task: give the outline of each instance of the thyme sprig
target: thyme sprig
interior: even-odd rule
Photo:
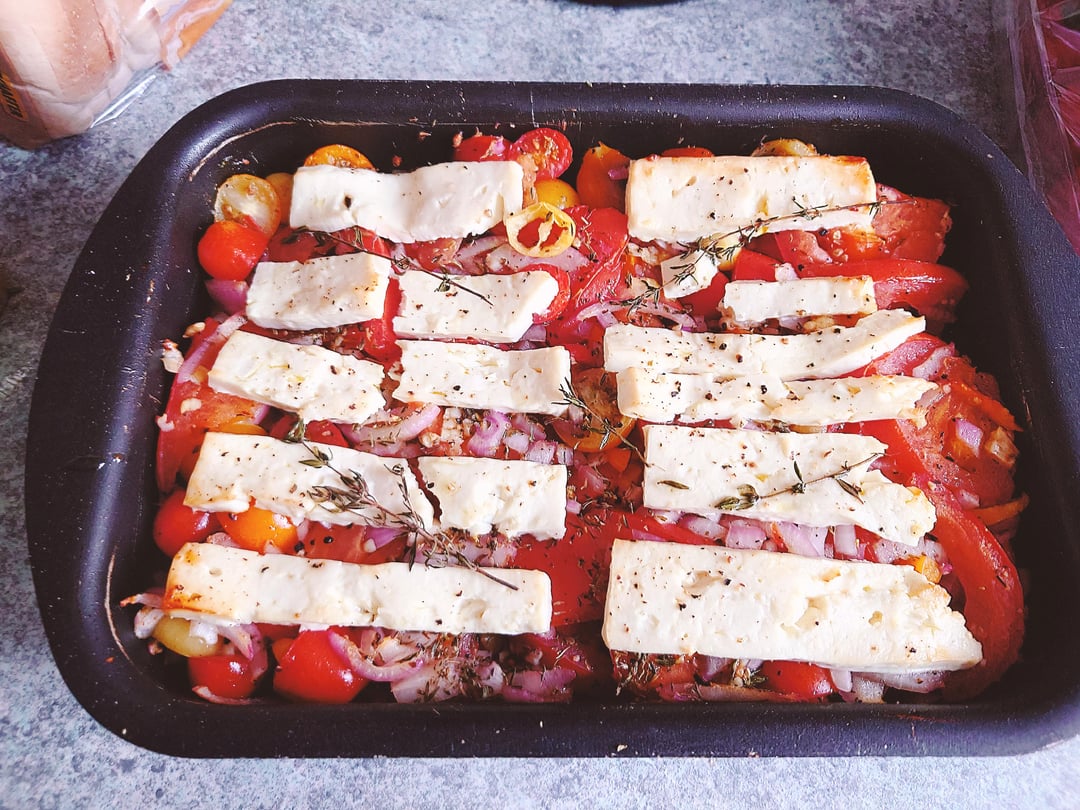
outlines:
[[[559,388],[559,392],[564,398],[555,404],[563,404],[576,407],[583,411],[590,417],[590,421],[585,425],[585,429],[601,436],[599,449],[603,450],[613,438],[636,454],[638,458],[644,461],[644,457],[640,449],[617,429],[611,419],[599,413],[577,394],[570,379],[566,378]]]
[[[300,462],[306,466],[329,469],[341,482],[341,486],[319,485],[312,487],[306,494],[328,511],[358,514],[370,519],[373,511],[380,525],[404,530],[408,535],[414,563],[418,539],[422,539],[431,545],[427,557],[430,562],[433,553],[448,563],[452,560],[512,590],[517,590],[517,586],[502,579],[481,567],[454,546],[454,541],[449,533],[428,531],[412,505],[403,464],[386,465],[386,469],[395,477],[405,510],[399,512],[389,509],[377,501],[363,475],[355,470],[343,471],[332,465],[332,452],[316,447],[301,439],[300,441],[313,456]]]
[[[808,486],[827,480],[833,480],[848,494],[862,502],[862,492],[860,488],[843,477],[855,467],[860,467],[872,462],[882,454],[876,453],[853,465],[845,464],[837,472],[827,473],[811,479],[804,479],[797,462],[793,460],[796,483],[788,487],[761,494],[750,484],[744,484],[737,487],[738,495],[725,498],[716,503],[714,507],[721,511],[740,511],[752,508],[760,501],[786,494],[804,494]]]

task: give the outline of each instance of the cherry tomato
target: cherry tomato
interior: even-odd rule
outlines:
[[[249,174],[236,174],[228,178],[218,187],[215,198],[214,209],[215,221],[228,220],[255,227],[268,237],[276,231],[280,223],[283,208],[282,201],[274,184],[268,180]]]
[[[218,279],[239,281],[247,278],[267,248],[270,238],[257,228],[233,220],[223,220],[212,223],[197,244],[197,252],[199,261],[204,270],[211,276]]]
[[[248,697],[254,692],[258,682],[251,660],[237,654],[220,653],[215,655],[187,658],[189,681],[193,687],[200,686],[207,687],[215,696],[232,699],[243,699]]]
[[[582,204],[594,209],[611,208],[621,211],[625,211],[625,201],[626,171],[631,160],[619,151],[602,143],[584,152],[576,180],[576,187]]]
[[[536,170],[536,179],[541,180],[557,178],[568,169],[572,160],[572,148],[570,142],[562,132],[550,128],[542,127],[524,133],[511,145],[508,154],[511,159],[527,162],[531,160]]]
[[[175,555],[184,544],[202,542],[214,532],[219,530],[219,525],[215,514],[190,508],[184,504],[185,490],[179,489],[173,492],[163,501],[156,514],[153,526],[153,539],[162,552],[171,557]]]
[[[759,673],[765,676],[765,685],[774,691],[795,696],[802,700],[823,700],[837,691],[827,669],[811,663],[789,661],[783,662],[770,661],[763,664]]]
[[[237,545],[249,550],[262,552],[266,545],[270,544],[283,551],[292,551],[297,544],[298,536],[296,527],[288,517],[252,505],[245,511],[233,513],[221,512],[218,517],[221,527]]]
[[[704,158],[713,157],[714,153],[707,148],[694,146],[684,146],[667,149],[660,153],[662,157],[681,157]]]
[[[304,162],[304,166],[328,165],[347,168],[374,170],[374,166],[367,156],[355,149],[341,144],[333,144],[321,147],[307,157]]]
[[[566,308],[570,298],[570,277],[566,270],[551,264],[535,263],[526,266],[522,271],[539,271],[546,272],[554,278],[558,286],[557,292],[551,303],[545,311],[534,316],[534,323],[548,323],[559,317]]]
[[[537,202],[544,202],[561,209],[565,209],[579,204],[579,196],[573,186],[560,179],[548,179],[544,180],[537,180],[534,187]]]
[[[335,645],[330,636],[335,630],[303,630],[279,658],[278,665],[273,677],[273,690],[293,701],[331,704],[344,704],[354,699],[368,682],[352,670],[347,659]],[[276,654],[282,645],[280,640],[273,645]]]
[[[488,135],[478,133],[462,140],[454,149],[453,156],[454,161],[476,162],[504,160],[509,158],[510,142],[502,136]]]

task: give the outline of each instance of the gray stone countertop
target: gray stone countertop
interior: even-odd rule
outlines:
[[[632,760],[183,760],[144,751],[104,730],[77,704],[61,680],[47,646],[31,582],[24,522],[22,469],[31,389],[49,320],[77,254],[116,189],[154,142],[187,111],[230,88],[274,77],[843,84],[884,85],[926,96],[965,116],[1007,147],[1011,117],[1000,93],[1005,52],[994,36],[994,0],[814,0],[760,4],[720,0],[616,7],[551,0],[494,0],[482,3],[309,1],[300,3],[236,2],[178,67],[154,81],[123,115],[84,134],[28,152],[0,144],[0,269],[15,290],[0,318],[0,529],[7,551],[0,576],[0,807],[151,807],[502,806],[713,807],[885,806],[892,807],[1064,807],[1080,805],[1080,738],[1031,754],[1004,758],[698,759]]]

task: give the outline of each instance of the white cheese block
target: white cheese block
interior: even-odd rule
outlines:
[[[908,419],[919,421],[923,415],[916,405],[926,393],[937,388],[936,384],[916,378],[900,376],[877,376],[785,382],[772,375],[753,375],[728,379],[714,375],[647,371],[639,368],[629,368],[617,373],[619,411],[629,417],[657,423],[680,422],[694,423],[709,420],[726,420],[737,424],[749,421],[772,421],[801,426],[825,426],[844,423],[888,419]]]
[[[662,261],[660,267],[664,295],[669,299],[674,299],[694,293],[709,287],[720,269],[713,253],[697,248],[693,248]]]
[[[407,271],[399,277],[402,297],[397,317],[393,320],[394,331],[399,336],[413,338],[476,339],[493,343],[518,342],[534,322],[534,317],[548,310],[559,290],[558,283],[551,274],[541,271],[530,271],[508,274],[464,275],[443,277],[419,271]]]
[[[887,447],[871,437],[836,433],[804,434],[650,425],[644,427],[645,442],[644,505],[649,508],[690,512],[715,518],[724,512],[764,520],[788,521],[813,526],[857,525],[896,543],[915,545],[936,523],[934,507],[920,490],[892,483],[877,472],[866,469]],[[756,497],[746,498],[749,486]]]
[[[466,236],[483,233],[523,206],[523,171],[515,161],[491,161],[487,162],[451,162],[422,167],[411,172],[393,174],[323,165],[298,168],[294,176],[290,216],[290,225],[324,231],[333,231],[357,225],[396,242],[404,243]]]
[[[561,389],[570,378],[570,354],[563,346],[521,351],[507,351],[488,346],[427,341],[398,341],[402,351],[402,376],[394,397],[400,401],[430,403],[459,407],[516,412],[561,415],[568,407]]]
[[[247,297],[246,314],[251,321],[266,328],[304,330],[326,328],[361,322],[382,316],[391,265],[389,259],[368,253],[356,253],[337,256],[318,257],[305,262],[262,262],[256,267]]]
[[[530,534],[540,539],[561,538],[565,531],[567,468],[562,465],[550,465],[521,460],[505,460],[465,457],[421,457],[418,462],[421,475],[440,505],[440,526],[462,529],[474,535],[484,535],[494,530],[511,537]]]
[[[298,414],[305,422],[324,419],[343,423],[361,423],[386,404],[379,388],[383,378],[383,369],[380,365],[313,345],[297,345],[238,330],[232,334],[220,351],[208,376],[209,385],[216,390],[244,397]]]
[[[728,658],[812,662],[826,667],[878,673],[899,673],[965,669],[982,659],[982,647],[966,627],[963,615],[950,609],[950,595],[909,566],[800,557],[792,554],[644,541],[614,541],[603,629],[604,642],[612,650],[657,654],[700,654]]]
[[[163,607],[170,615],[198,619],[208,616],[241,623],[370,626],[403,631],[515,634],[548,631],[552,608],[550,580],[546,573],[532,570],[453,567],[438,568],[400,562],[366,565],[277,554],[269,555],[205,543],[185,545],[174,558],[168,575]]]
[[[252,505],[284,515],[297,522],[306,519],[337,525],[365,524],[399,526],[402,519],[392,516],[411,516],[411,521],[430,531],[434,525],[433,508],[404,459],[379,456],[351,449],[313,442],[293,443],[262,436],[210,432],[206,434],[199,456],[189,480],[184,503],[192,508],[217,512],[244,512]],[[319,496],[318,487],[347,491],[343,478],[356,474],[362,478],[372,499],[379,506],[361,505],[343,511]],[[329,459],[328,464],[318,465],[313,449]]]
[[[821,156],[809,157],[758,157],[722,156],[707,158],[672,158],[652,157],[630,162],[626,196],[629,235],[644,241],[656,240],[690,242],[705,237],[756,228],[755,233],[783,230],[812,230],[850,226],[871,228],[871,204],[877,200],[876,185],[867,160],[861,158]]]
[[[855,277],[811,278],[780,281],[732,281],[725,286],[723,304],[734,322],[744,325],[758,324],[770,319],[797,317],[839,315],[864,315],[877,311],[873,279],[867,276]]]
[[[880,310],[861,319],[852,327],[836,326],[807,334],[777,335],[678,332],[671,329],[618,324],[606,329],[604,340],[605,369],[617,372],[633,366],[655,372],[700,373],[730,378],[767,373],[785,380],[814,379],[842,376],[862,367],[925,329],[925,320],[901,310]]]

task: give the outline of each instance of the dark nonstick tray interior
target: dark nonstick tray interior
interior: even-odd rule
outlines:
[[[49,332],[33,397],[26,471],[28,542],[40,609],[58,668],[77,699],[103,726],[143,747],[187,756],[541,756],[1003,754],[1031,750],[1078,733],[1080,719],[1080,496],[1080,264],[1053,221],[1007,158],[981,133],[937,105],[894,91],[856,88],[279,81],[234,90],[185,116],[141,161],[103,215],[75,266]],[[809,140],[825,153],[866,155],[879,181],[954,204],[954,227],[944,261],[964,273],[973,285],[952,336],[980,367],[998,375],[1005,401],[1022,422],[1020,483],[1032,499],[1015,544],[1028,589],[1028,631],[1021,662],[979,700],[965,705],[674,705],[581,702],[563,706],[484,704],[399,705],[366,701],[337,707],[282,704],[218,707],[191,696],[180,671],[151,656],[132,633],[132,609],[119,608],[121,598],[147,588],[166,564],[148,537],[157,497],[153,482],[154,418],[162,409],[168,381],[160,363],[161,340],[178,336],[206,305],[194,254],[197,235],[209,223],[215,186],[233,172],[292,171],[315,147],[339,141],[360,149],[385,171],[398,155],[406,167],[448,159],[452,133],[482,130],[510,135],[538,125],[563,127],[579,152],[601,140],[635,157],[685,142],[735,154],[749,153],[762,139],[783,136]]]

